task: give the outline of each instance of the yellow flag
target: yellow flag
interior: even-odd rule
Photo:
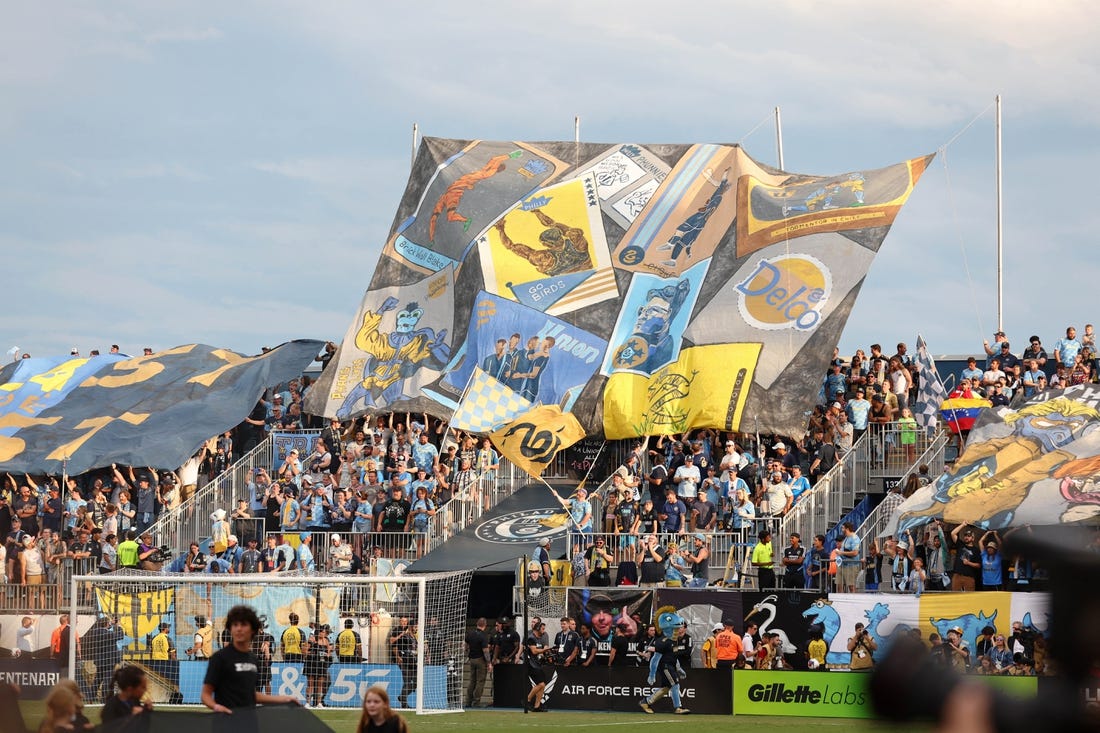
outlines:
[[[118,593],[96,587],[95,591],[98,609],[103,615],[118,616],[121,629],[125,635],[136,640],[143,640],[151,633],[156,631],[161,621],[166,620],[174,608],[175,593],[172,588],[134,593]]]
[[[584,437],[586,433],[572,413],[563,413],[558,405],[548,405],[534,408],[518,416],[506,426],[491,434],[491,440],[507,459],[533,476],[539,476],[559,451],[572,445]]]
[[[604,431],[608,439],[683,432],[699,427],[739,431],[745,405],[761,351],[760,343],[699,345],[682,350],[677,361],[647,376],[624,372],[613,373],[606,383],[604,393]]]

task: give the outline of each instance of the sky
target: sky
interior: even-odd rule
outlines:
[[[1093,289],[1100,280],[1100,257],[1094,244],[1100,210],[1085,184],[1100,164],[1100,58],[1087,3],[836,2],[573,2],[536,6],[506,2],[449,3],[108,1],[8,4],[0,33],[0,249],[6,256],[7,307],[0,316],[0,346],[40,356],[119,345],[128,354],[198,341],[247,353],[294,338],[341,339],[362,297],[394,219],[411,162],[414,122],[422,134],[439,137],[530,140],[573,139],[575,115],[585,142],[739,142],[761,163],[777,164],[773,109],[781,108],[785,170],[821,176],[881,167],[938,151],[871,268],[839,346],[845,356],[878,340],[889,347],[923,334],[934,354],[977,352],[997,328],[994,96],[1003,96],[1004,206],[1003,326],[1019,352],[1034,332],[1050,347],[1066,328],[1100,318]]]

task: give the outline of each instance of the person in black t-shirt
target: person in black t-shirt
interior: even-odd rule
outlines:
[[[226,625],[231,634],[232,645],[219,650],[212,655],[208,663],[201,694],[202,703],[214,712],[231,713],[234,709],[254,707],[257,703],[270,704],[298,703],[297,699],[288,695],[271,695],[257,690],[259,663],[252,651],[252,641],[262,628],[257,614],[250,606],[238,605],[230,609],[226,616]]]
[[[542,664],[542,655],[546,653],[548,648],[540,645],[541,637],[545,629],[545,623],[539,622],[532,628],[525,641],[524,655],[528,676],[533,685],[525,702],[525,710],[529,709],[533,712],[546,712],[546,708],[543,704],[542,696],[546,686],[546,674]]]
[[[476,628],[468,632],[465,638],[465,643],[469,667],[468,672],[469,683],[465,694],[465,708],[471,708],[480,703],[487,675],[487,669],[490,665],[490,650],[489,639],[486,633],[487,622],[486,618],[479,618],[476,623]]]
[[[133,665],[120,666],[115,672],[111,681],[112,686],[118,685],[118,693],[109,696],[105,701],[101,711],[101,718],[103,725],[119,719],[127,720],[132,716],[141,714],[152,707],[152,703],[145,703],[141,700],[147,691],[148,683],[146,674],[140,667]]]

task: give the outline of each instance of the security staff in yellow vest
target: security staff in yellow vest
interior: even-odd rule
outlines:
[[[179,676],[179,668],[176,649],[169,633],[169,626],[168,622],[162,622],[158,628],[158,633],[149,640],[149,647],[150,657],[149,668],[171,684],[170,697],[174,703],[177,699],[182,702],[178,692]]]
[[[196,629],[192,646],[186,650],[186,653],[193,656],[196,661],[208,660],[213,653],[213,640],[214,632],[212,626],[205,616],[200,616],[194,617]]]
[[[168,633],[169,625],[166,623],[161,623],[158,630],[160,632],[152,638],[150,642],[150,652],[152,661],[174,661],[177,657],[176,649]]]
[[[344,629],[336,636],[336,646],[337,658],[340,663],[358,663],[362,661],[362,647],[360,638],[358,634],[354,629],[354,623],[352,619],[345,619],[344,624]]]
[[[283,661],[288,662],[303,662],[303,651],[307,633],[298,626],[299,616],[295,613],[289,613],[290,626],[282,633],[280,643]]]

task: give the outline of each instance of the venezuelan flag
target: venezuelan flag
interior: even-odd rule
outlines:
[[[941,403],[940,414],[952,432],[957,433],[971,430],[976,420],[980,415],[982,410],[993,406],[989,400],[981,398],[948,398]]]

